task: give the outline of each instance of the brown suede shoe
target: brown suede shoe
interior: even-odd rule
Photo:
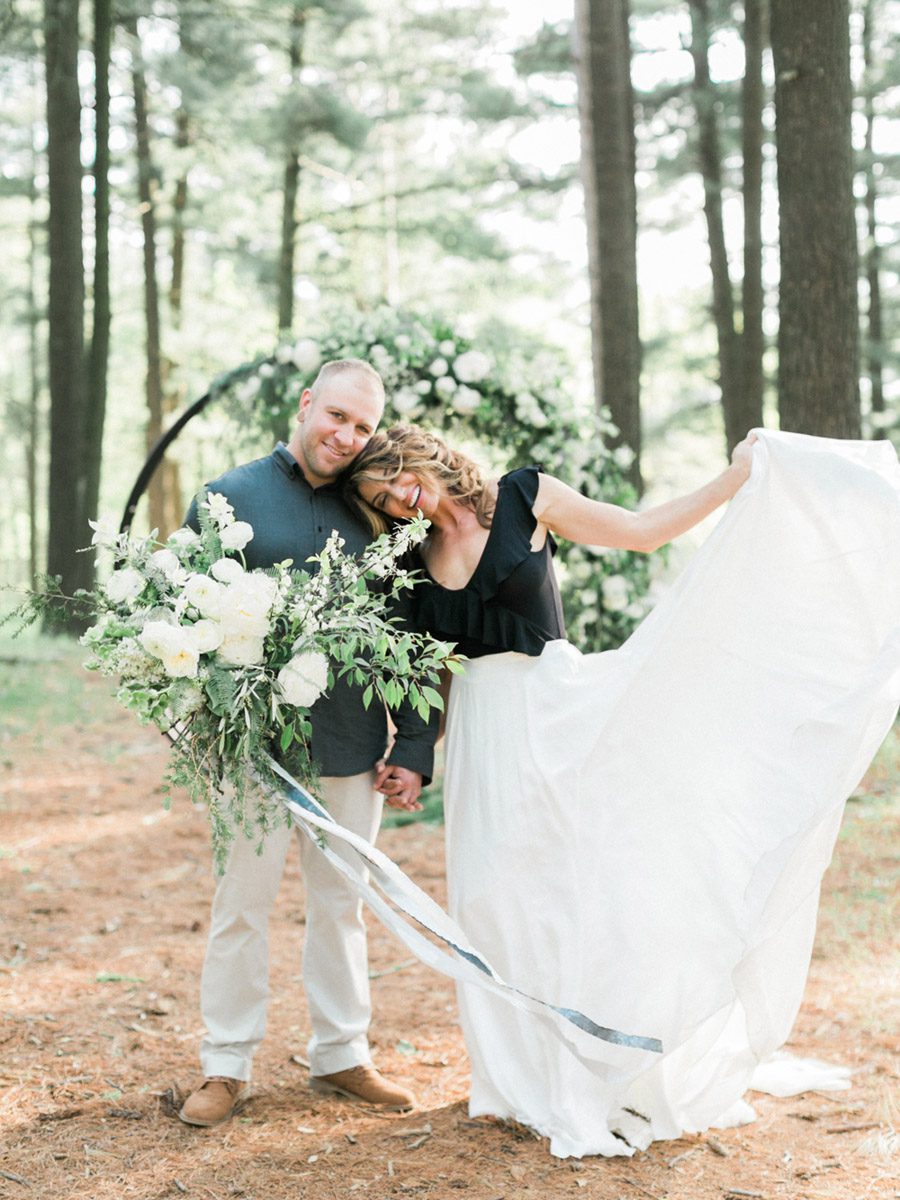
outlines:
[[[314,1091],[325,1094],[338,1095],[354,1101],[376,1106],[392,1111],[405,1112],[413,1108],[415,1101],[413,1094],[406,1089],[385,1079],[372,1065],[360,1065],[330,1075],[310,1077],[310,1086]]]
[[[250,1085],[242,1081],[226,1077],[211,1077],[204,1080],[203,1084],[188,1097],[179,1113],[180,1120],[190,1125],[206,1127],[217,1125],[227,1120],[241,1108],[250,1097]]]

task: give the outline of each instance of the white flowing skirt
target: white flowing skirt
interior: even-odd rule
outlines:
[[[664,1055],[601,1043],[553,1018],[526,1013],[471,985],[460,985],[460,1014],[472,1065],[471,1113],[516,1118],[549,1137],[554,1155],[627,1154],[651,1141],[706,1129],[740,1100],[756,1067],[787,1039],[801,1000],[814,936],[820,881],[832,853],[844,803],[891,725],[900,695],[900,469],[891,446],[766,433],[756,447],[753,474],[684,575],[623,648],[586,656],[564,641],[550,643],[538,659],[510,653],[474,660],[453,684],[448,715],[445,791],[451,915],[507,981],[544,1000],[580,1010],[602,1025],[663,1040]]]

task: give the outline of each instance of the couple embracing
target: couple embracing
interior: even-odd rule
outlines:
[[[900,472],[886,450],[784,434],[749,435],[719,476],[687,495],[639,512],[589,500],[534,466],[486,481],[473,461],[424,429],[400,426],[381,433],[384,385],[367,362],[327,362],[301,400],[290,442],[210,483],[257,532],[246,553],[248,568],[307,562],[337,529],[352,554],[393,522],[422,514],[431,524],[415,563],[421,574],[407,616],[417,627],[454,644],[468,662],[450,690],[446,729],[447,868],[451,915],[509,983],[551,1003],[571,1005],[607,1026],[639,1028],[662,1038],[663,1055],[603,1043],[464,984],[459,989],[460,1016],[472,1065],[471,1113],[518,1119],[547,1137],[554,1155],[629,1154],[654,1140],[753,1118],[742,1097],[756,1066],[786,1041],[799,1005],[810,954],[818,891],[845,800],[887,729],[896,703],[897,604],[900,587]],[[187,1099],[180,1115],[189,1124],[212,1125],[228,1118],[247,1095],[253,1054],[264,1034],[268,993],[267,924],[283,870],[290,829],[270,832],[260,857],[249,839],[237,837],[216,890],[201,988],[203,1085]],[[313,845],[300,838],[308,906],[303,973],[311,1020],[310,1083],[314,1089],[400,1112],[415,1099],[373,1067],[366,1038],[371,1009],[361,903]],[[391,714],[397,732],[388,755],[386,713],[363,706],[359,689],[340,682],[312,708],[312,756],[321,768],[323,801],[339,824],[374,841],[383,804],[414,811],[431,771],[436,728],[405,707]],[[651,552],[693,526],[741,493],[674,592],[619,651],[581,656],[568,642],[552,562],[555,535],[592,546]]]

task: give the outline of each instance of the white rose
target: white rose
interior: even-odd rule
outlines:
[[[547,419],[535,397],[530,392],[522,392],[515,396],[515,406],[517,418],[523,423],[539,428],[547,424]]]
[[[450,399],[455,393],[458,386],[455,380],[451,376],[447,375],[436,379],[434,386],[434,390],[439,397],[445,401]]]
[[[249,523],[242,521],[235,521],[221,530],[220,536],[222,547],[227,551],[242,551],[254,536],[253,528]]]
[[[108,598],[114,603],[123,603],[136,599],[144,589],[145,579],[143,575],[135,569],[126,567],[113,572],[106,584],[105,590]]]
[[[411,340],[409,336],[405,334],[399,334],[394,338],[394,343],[397,348],[401,350],[408,350],[411,344]]]
[[[432,384],[430,380],[423,379],[416,382],[413,389],[420,395],[428,395],[432,390]]]
[[[292,360],[301,372],[311,374],[318,369],[322,362],[322,355],[319,345],[314,339],[308,338],[298,340],[292,347]]]
[[[284,698],[288,704],[303,707],[311,707],[327,687],[328,664],[326,657],[321,652],[307,652],[295,656],[279,672],[277,678]]]
[[[453,410],[462,415],[468,415],[475,412],[481,404],[482,397],[480,393],[474,389],[464,386],[460,386],[453,397],[452,404]]]
[[[189,631],[192,641],[199,653],[207,653],[217,649],[221,643],[223,637],[221,627],[218,623],[208,619],[202,618],[189,627]]]
[[[393,395],[393,406],[396,412],[402,415],[410,415],[421,407],[421,398],[418,393],[409,389],[401,389]]]
[[[237,559],[223,558],[213,563],[210,568],[210,574],[223,583],[233,583],[246,573],[243,566]]]
[[[476,350],[470,350],[457,357],[453,364],[453,370],[457,379],[464,383],[478,382],[486,378],[492,369],[492,360],[486,355]]]
[[[176,627],[165,621],[148,621],[144,626],[138,636],[138,640],[145,650],[156,658],[160,658],[169,653],[175,644],[177,633]],[[176,631],[174,637],[172,631]]]
[[[437,357],[431,364],[428,369],[430,374],[436,378],[444,376],[448,373],[449,367],[448,361],[442,357]]]
[[[198,610],[202,616],[210,618],[217,618],[220,612],[223,593],[223,588],[221,584],[203,574],[194,574],[189,576],[185,583],[182,594],[184,601]]]
[[[441,354],[445,356],[450,357],[456,352],[456,345],[454,341],[450,339],[444,339],[438,345],[438,349]]]
[[[217,493],[208,493],[204,505],[207,509],[211,518],[221,528],[231,523],[234,516],[234,510],[224,495]]]
[[[292,345],[283,344],[278,347],[275,353],[276,361],[282,364],[293,363],[293,351],[294,349]]]
[[[635,459],[635,453],[631,447],[627,445],[622,445],[613,450],[612,457],[617,466],[624,471],[629,470],[633,464]]]
[[[228,665],[243,666],[249,666],[256,665],[262,662],[264,655],[264,638],[235,634],[226,634],[217,650],[218,657]]]
[[[176,551],[190,549],[194,548],[200,545],[200,535],[195,531],[187,527],[181,527],[170,535],[167,539],[167,543],[170,547],[174,547]]]
[[[149,560],[151,565],[162,572],[166,578],[171,580],[182,573],[181,563],[176,554],[171,549],[163,548],[152,553]]]
[[[620,574],[616,574],[603,579],[601,586],[601,591],[604,607],[609,612],[622,611],[628,606],[630,589],[626,578]]]

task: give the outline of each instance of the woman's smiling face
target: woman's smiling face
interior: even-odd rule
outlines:
[[[405,471],[390,480],[361,479],[359,483],[359,494],[370,507],[394,519],[410,519],[419,512],[427,518],[432,516],[438,505],[439,496],[434,485],[421,479],[411,471]]]

